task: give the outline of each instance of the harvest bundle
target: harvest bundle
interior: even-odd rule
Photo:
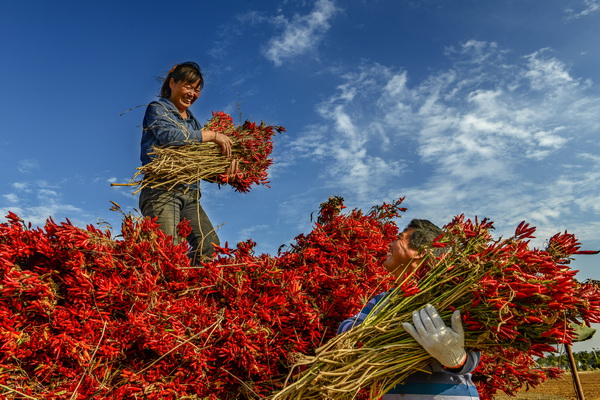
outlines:
[[[466,347],[497,355],[505,347],[517,354],[541,356],[544,351],[555,351],[551,344],[560,343],[570,344],[574,335],[569,322],[600,322],[600,290],[590,283],[578,283],[574,278],[576,271],[570,270],[566,265],[573,254],[598,253],[581,251],[575,237],[567,233],[555,235],[550,239],[546,250],[530,249],[528,243],[535,229],[524,223],[520,224],[512,238],[493,240],[490,234],[493,225],[487,220],[471,222],[460,216],[447,226],[444,233],[433,246],[445,248],[445,254],[436,258],[430,252],[419,269],[388,294],[386,303],[372,311],[363,323],[336,337],[316,351],[316,355],[306,357],[296,365],[303,369],[287,387],[274,395],[273,399],[350,399],[363,389],[370,389],[370,398],[377,398],[413,373],[426,367],[431,358],[400,325],[411,320],[412,312],[428,303],[433,304],[447,321],[453,309],[461,310],[466,333]]]
[[[284,132],[284,128],[280,126],[271,126],[264,123],[258,124],[248,121],[239,126],[233,124],[231,116],[223,112],[213,112],[213,117],[205,124],[204,128],[229,136],[233,142],[231,159],[222,155],[220,147],[213,143],[190,142],[182,146],[155,147],[151,153],[152,162],[138,168],[131,182],[126,184],[112,184],[129,186],[140,185],[135,193],[146,187],[160,188],[169,190],[175,187],[186,187],[201,180],[207,180],[230,185],[238,192],[248,192],[253,185],[268,185],[268,169],[272,163],[270,156],[273,148],[271,139],[275,132]],[[239,160],[239,172],[233,177],[227,176],[227,170],[230,166],[233,158]],[[143,180],[135,180],[143,176]]]

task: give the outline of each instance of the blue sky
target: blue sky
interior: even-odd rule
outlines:
[[[202,202],[223,240],[231,245],[251,237],[258,243],[257,252],[275,254],[280,245],[290,243],[297,234],[311,230],[310,215],[331,195],[343,196],[349,208],[365,208],[406,195],[407,218],[428,218],[442,226],[458,213],[495,220],[498,236],[508,236],[522,219],[538,227],[537,247],[554,233],[566,230],[577,235],[587,249],[600,249],[600,143],[600,0],[511,0],[501,1],[387,0],[261,0],[179,1],[172,5],[156,1],[18,1],[0,0],[0,75],[6,96],[0,100],[2,120],[0,194],[0,215],[12,211],[36,225],[50,216],[59,221],[68,218],[79,226],[105,221],[119,228],[120,215],[109,210],[113,200],[130,212],[138,206],[130,188],[111,188],[110,182],[128,182],[139,165],[139,143],[144,106],[157,96],[160,80],[174,63],[193,60],[201,64],[207,84],[192,109],[200,121],[206,121],[214,110],[231,113],[236,121],[248,120],[286,126],[287,132],[276,137],[270,188],[260,187],[247,194],[205,183]],[[600,279],[600,256],[584,256],[573,263],[580,279]],[[600,337],[592,345],[600,349]]]

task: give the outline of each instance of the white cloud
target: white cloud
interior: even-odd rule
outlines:
[[[19,190],[25,191],[29,191],[29,184],[25,182],[14,182],[12,185],[14,189]]]
[[[306,158],[323,160],[327,166],[320,171],[320,183],[323,188],[343,188],[349,190],[357,196],[360,201],[373,201],[372,195],[375,190],[384,186],[390,178],[399,177],[405,167],[403,159],[393,159],[382,157],[379,153],[383,144],[389,144],[390,133],[386,124],[371,118],[369,108],[363,103],[380,88],[372,82],[374,70],[385,73],[378,65],[353,73],[348,73],[344,79],[346,83],[339,85],[335,94],[317,106],[317,111],[323,119],[323,124],[310,126],[293,141],[286,144],[289,152],[283,159]],[[400,79],[395,79],[385,89],[396,94],[402,84]],[[371,104],[371,108],[376,109],[377,105]]]
[[[274,20],[283,27],[283,32],[278,36],[271,39],[263,51],[264,56],[278,66],[282,65],[285,60],[303,55],[315,49],[321,41],[324,35],[330,27],[329,22],[338,10],[333,0],[317,0],[313,9],[308,15],[295,15],[290,21],[281,15]]]
[[[445,52],[447,56],[456,57],[455,61],[460,64],[483,65],[497,59],[502,56],[505,52],[500,50],[496,42],[490,42],[474,40],[469,40],[462,43],[458,48],[452,47],[448,47]]]
[[[54,190],[46,189],[44,188],[40,188],[37,192],[37,197],[40,199],[47,199],[54,198],[58,197],[58,193]]]
[[[43,226],[49,217],[64,216],[70,219],[73,220],[72,215],[75,214],[81,214],[82,210],[79,208],[71,205],[52,202],[48,204],[24,207],[0,207],[0,220],[3,220],[10,210],[11,211],[19,216],[23,220],[35,226]]]
[[[26,159],[19,161],[17,166],[17,170],[22,173],[31,173],[39,169],[39,164],[37,160],[29,159]]]
[[[249,226],[236,232],[236,236],[235,238],[237,242],[246,241],[248,238],[257,237],[260,233],[271,230],[273,226],[263,224],[259,224],[257,225]],[[232,245],[233,243],[229,244]]]
[[[512,54],[493,43],[471,41],[446,52],[453,60],[452,67],[444,71],[438,71],[422,81],[410,85],[410,73],[379,65],[363,65],[352,72],[341,74],[342,82],[328,99],[317,105],[321,123],[316,130],[309,126],[307,133],[288,147],[289,159],[305,163],[307,155],[325,162],[327,166],[322,172],[322,180],[333,187],[333,193],[351,193],[356,203],[348,206],[369,206],[379,199],[386,200],[407,196],[409,210],[445,223],[457,213],[494,218],[501,233],[514,228],[522,219],[543,228],[544,238],[563,229],[588,231],[587,222],[599,218],[600,193],[598,189],[598,157],[591,156],[598,147],[600,96],[589,81],[573,76],[565,64],[547,48],[525,56]],[[315,136],[319,143],[311,146],[313,153],[294,151]]]
[[[16,194],[12,193],[9,193],[2,196],[10,203],[18,203],[19,199],[19,198]]]
[[[0,204],[0,221],[2,221],[9,211],[15,213],[23,220],[36,226],[43,225],[49,217],[62,218],[68,218],[74,221],[79,218],[86,218],[85,212],[80,208],[64,202],[61,193],[57,192],[58,188],[49,184],[42,180],[33,182],[16,182],[11,185],[16,192],[1,195],[5,200],[4,204]]]
[[[572,8],[565,8],[565,12],[567,15],[567,19],[572,20],[578,19],[592,14],[600,10],[600,0],[583,0],[581,6],[579,10],[575,10]]]
[[[526,56],[528,63],[528,69],[523,75],[530,80],[531,87],[535,90],[544,90],[557,91],[569,86],[573,83],[573,79],[566,68],[564,63],[556,59],[544,57],[544,53],[548,50],[543,48],[543,50],[535,52],[530,55]]]

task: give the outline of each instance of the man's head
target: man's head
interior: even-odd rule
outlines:
[[[410,243],[411,247],[417,250],[420,250],[427,246],[431,245],[438,236],[442,234],[442,230],[437,226],[428,220],[422,219],[412,219],[405,229],[410,229],[414,228],[413,232],[410,236]]]
[[[388,271],[397,277],[410,273],[419,265],[424,254],[422,252],[423,248],[429,245],[442,233],[441,229],[429,221],[420,219],[413,219],[399,235],[397,239],[390,244],[387,257],[383,264]]]

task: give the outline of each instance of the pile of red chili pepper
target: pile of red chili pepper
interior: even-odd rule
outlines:
[[[272,137],[276,133],[285,132],[285,127],[268,125],[263,122],[259,124],[249,121],[237,126],[233,123],[232,117],[228,114],[220,111],[213,113],[212,118],[205,124],[205,128],[228,135],[234,141],[233,154],[240,162],[240,172],[232,179],[226,174],[222,174],[217,177],[218,182],[231,185],[237,192],[249,192],[252,185],[264,185],[268,187],[268,175],[267,171],[273,162],[270,156],[273,148]]]
[[[497,343],[497,347],[486,345],[482,350],[482,356],[479,366],[473,374],[481,399],[491,399],[500,391],[515,396],[519,390],[537,386],[546,380],[559,378],[564,371],[558,368],[539,368],[535,360],[546,352],[556,352],[556,344],[571,345],[577,336],[572,324],[600,323],[600,288],[597,281],[578,282],[575,278],[577,271],[568,267],[574,255],[598,254],[598,251],[581,250],[581,244],[574,235],[567,232],[555,234],[548,240],[546,250],[531,248],[530,242],[536,229],[523,221],[515,230],[515,234],[510,238],[492,239],[493,223],[487,219],[471,221],[459,216],[445,227],[449,238],[446,244],[460,249],[459,242],[472,247],[468,260],[480,263],[493,262],[493,266],[483,266],[486,273],[469,294],[469,311],[464,312],[463,320],[468,337],[479,330],[478,343]],[[493,323],[495,316],[500,316],[501,320]],[[487,309],[491,311],[487,313],[480,311]]]
[[[403,210],[401,200],[375,207],[367,212],[356,210],[345,212],[342,198],[335,197],[322,204],[312,232],[300,235],[275,256],[255,253],[252,239],[232,247],[217,248],[215,260],[197,267],[189,262],[186,245],[176,245],[158,229],[156,222],[125,215],[119,235],[93,226],[78,228],[68,221],[59,223],[49,219],[44,227],[34,228],[11,213],[0,227],[0,392],[3,398],[73,399],[261,399],[280,389],[298,354],[308,354],[334,336],[340,322],[357,312],[370,298],[394,285],[392,279],[380,265],[398,230],[395,220]],[[489,354],[478,370],[480,390],[484,399],[499,390],[510,391],[539,383],[548,377],[536,369],[532,361],[535,354],[521,351],[512,363],[500,351]],[[563,302],[571,296],[584,297],[590,306],[589,320],[598,319],[600,296],[593,286],[578,294],[571,292],[573,275],[565,269]],[[578,244],[572,236],[560,235],[553,241],[557,260],[564,260],[578,251]],[[495,290],[482,283],[484,290]],[[489,373],[495,380],[485,380]],[[190,228],[182,223],[182,231]]]

